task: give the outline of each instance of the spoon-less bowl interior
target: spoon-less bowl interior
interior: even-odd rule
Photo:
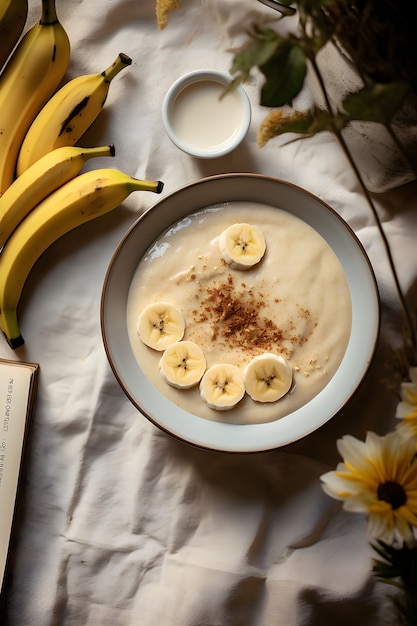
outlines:
[[[203,179],[179,189],[163,198],[141,216],[126,233],[115,250],[104,281],[101,305],[101,321],[103,341],[109,362],[118,381],[126,395],[142,414],[160,428],[183,441],[208,449],[233,452],[254,452],[276,448],[295,441],[316,430],[334,416],[349,400],[364,378],[373,356],[378,335],[380,314],[378,293],[374,274],[363,248],[350,228],[330,207],[311,194],[289,183],[255,174],[228,174]],[[350,338],[341,364],[324,389],[304,406],[277,420],[268,423],[237,425],[200,418],[173,404],[150,383],[139,366],[131,347],[127,324],[127,304],[130,285],[139,262],[152,243],[175,222],[198,210],[216,204],[235,201],[257,202],[284,210],[303,220],[318,232],[334,251],[346,275],[352,302],[352,322]]]

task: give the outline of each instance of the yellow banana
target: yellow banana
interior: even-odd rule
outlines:
[[[19,154],[17,164],[17,174],[19,175],[43,155],[57,147],[73,145],[77,142],[101,112],[107,97],[111,81],[123,68],[131,64],[132,60],[125,53],[120,53],[110,67],[100,73],[83,75],[75,78],[62,86],[46,104],[34,120],[23,141]]]
[[[30,211],[50,194],[71,179],[78,175],[85,162],[93,157],[114,156],[115,152],[113,145],[88,148],[67,146],[56,149],[45,155],[30,167],[20,176],[16,179],[0,198],[0,250],[14,230]]]
[[[15,47],[23,31],[26,22],[28,10],[28,0],[0,0],[0,71]]]
[[[0,328],[11,347],[15,349],[24,343],[19,328],[17,308],[24,285],[31,269],[43,252],[61,236],[78,226],[104,214],[116,208],[135,190],[151,191],[157,193],[162,191],[164,184],[160,181],[149,181],[137,179],[117,170],[104,168],[89,171],[79,175],[62,186],[51,194],[33,209],[14,231],[0,254]]]
[[[0,78],[0,196],[14,180],[17,157],[21,144],[30,125],[42,107],[55,91],[63,77],[68,66],[70,55],[70,44],[67,34],[58,20],[55,8],[55,0],[42,0],[42,13],[40,21],[27,31],[12,54]]]

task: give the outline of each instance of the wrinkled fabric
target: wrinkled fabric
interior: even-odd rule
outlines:
[[[245,41],[252,22],[267,24],[278,15],[255,0],[183,0],[181,9],[170,13],[167,29],[158,32],[153,0],[80,0],[69,2],[57,0],[58,15],[72,42],[71,62],[65,79],[106,69],[123,50],[134,62],[114,79],[102,114],[87,132],[80,145],[116,144],[116,158],[91,160],[84,168],[114,166],[136,177],[164,180],[164,195],[202,177],[225,172],[256,172],[290,181],[319,196],[347,221],[367,251],[376,275],[382,299],[382,330],[374,361],[360,391],[336,417],[310,436],[278,450],[239,456],[200,450],[172,439],[145,419],[124,396],[107,362],[100,331],[100,298],[105,272],[119,240],[141,212],[158,201],[152,193],[135,192],[115,211],[72,232],[50,247],[34,267],[23,293],[19,314],[25,345],[14,353],[0,337],[0,356],[38,362],[41,367],[37,402],[30,436],[12,554],[6,613],[10,626],[349,626],[395,625],[390,606],[391,590],[374,581],[371,572],[373,554],[367,541],[365,517],[344,512],[340,504],[322,493],[319,477],[339,462],[335,440],[347,433],[363,438],[368,429],[382,434],[393,426],[397,396],[389,384],[392,364],[401,347],[401,311],[384,247],[361,189],[336,141],[328,133],[294,143],[280,137],[259,150],[256,143],[257,128],[267,111],[258,104],[262,76],[255,71],[245,85],[254,111],[247,139],[234,153],[213,161],[197,161],[179,151],[164,134],[161,115],[162,100],[171,83],[183,72],[206,67],[229,71],[233,50]],[[374,195],[407,300],[415,309],[417,268],[417,186],[413,183]],[[31,0],[28,23],[34,23],[40,16],[40,0]],[[287,21],[273,21],[273,27],[286,28]],[[310,95],[302,93],[298,103],[305,105]]]

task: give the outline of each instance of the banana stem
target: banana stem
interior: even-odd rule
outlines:
[[[140,190],[153,192],[159,194],[161,193],[164,187],[164,183],[161,181],[155,181],[136,179],[132,177],[129,181],[129,185],[130,191],[136,191]]]
[[[115,157],[115,148],[113,144],[109,144],[103,146],[95,147],[83,148],[83,152],[85,157],[91,158],[103,156],[108,156]]]
[[[102,76],[105,78],[105,82],[109,82],[125,67],[132,64],[132,59],[127,55],[123,53],[120,53],[114,62],[107,69],[102,72]]]
[[[56,11],[56,0],[42,0],[42,13],[40,21],[40,25],[51,25],[57,23],[58,19]]]

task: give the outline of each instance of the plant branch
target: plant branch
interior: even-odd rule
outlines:
[[[417,350],[417,336],[415,326],[399,281],[392,255],[391,249],[376,208],[371,196],[364,182],[361,174],[356,164],[346,143],[341,130],[335,124],[334,129],[334,133],[338,140],[355,174],[360,185],[365,198],[370,208],[383,243],[398,295],[408,329],[409,339],[411,344],[410,348],[414,351]],[[317,79],[320,85],[326,106],[329,112],[333,115],[333,111],[321,73],[314,56],[311,56],[310,60]]]

